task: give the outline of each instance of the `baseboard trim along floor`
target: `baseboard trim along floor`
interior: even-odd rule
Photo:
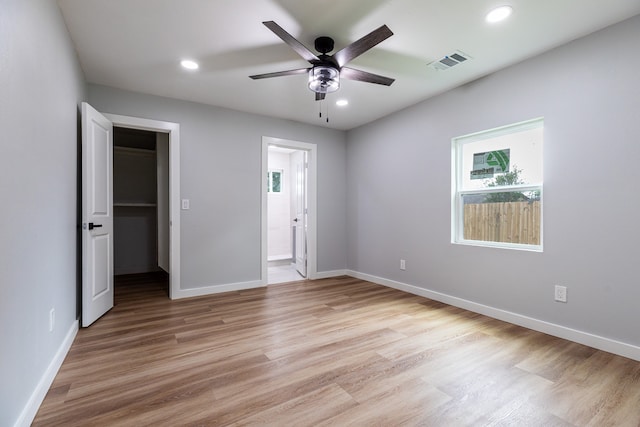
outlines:
[[[484,305],[471,301],[426,289],[416,286],[347,269],[346,274],[353,277],[421,296],[481,314],[520,326],[585,345],[621,356],[640,361],[640,347],[559,325],[511,312]]]

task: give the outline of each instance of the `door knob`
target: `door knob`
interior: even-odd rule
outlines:
[[[99,228],[103,226],[102,224],[95,224],[91,222],[88,225],[88,229],[91,230],[95,228]]]

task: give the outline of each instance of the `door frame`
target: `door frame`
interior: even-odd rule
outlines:
[[[308,165],[307,182],[307,279],[313,280],[317,278],[317,190],[317,148],[316,144],[265,136],[262,139],[261,178],[261,280],[262,286],[268,286],[268,238],[267,233],[268,229],[267,184],[266,175],[268,171],[268,149],[270,145],[308,152],[307,159]]]
[[[180,125],[177,123],[160,121],[120,115],[101,113],[112,122],[114,127],[118,127],[143,130],[168,134],[169,138],[169,232],[169,263],[170,267],[169,276],[169,299],[180,298],[180,192]]]

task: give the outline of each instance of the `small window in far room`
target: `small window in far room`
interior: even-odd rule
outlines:
[[[542,172],[543,120],[541,118],[454,138],[452,144],[452,243],[542,251]]]
[[[267,178],[267,191],[271,193],[278,193],[282,192],[282,180],[283,170],[269,170]]]

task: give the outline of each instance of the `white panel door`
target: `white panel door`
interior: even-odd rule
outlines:
[[[87,327],[113,307],[114,292],[113,287],[113,193],[112,189],[113,177],[113,128],[112,123],[88,104],[82,102],[82,265],[82,326]]]
[[[295,196],[295,209],[296,217],[294,218],[295,236],[295,265],[296,269],[303,277],[307,277],[307,241],[306,237],[307,233],[307,214],[306,191],[307,176],[306,175],[307,170],[306,163],[306,152],[302,151],[298,151],[292,155],[294,160],[294,166],[296,175]]]

